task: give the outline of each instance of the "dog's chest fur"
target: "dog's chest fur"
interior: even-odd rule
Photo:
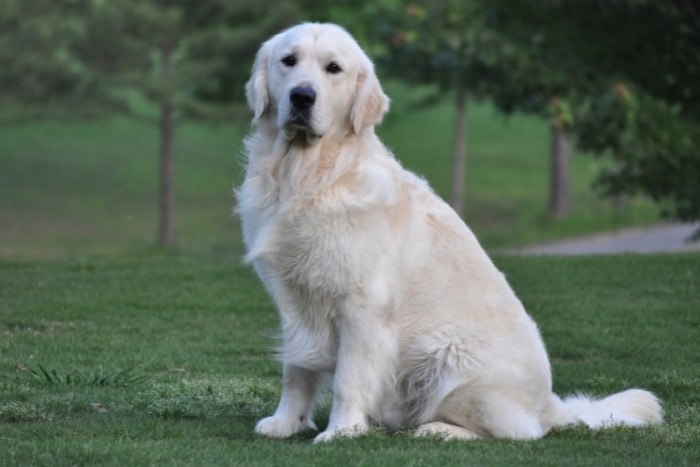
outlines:
[[[362,284],[368,247],[363,230],[367,229],[367,215],[360,210],[349,210],[344,207],[346,197],[354,197],[355,193],[348,193],[334,184],[324,190],[311,193],[287,193],[277,196],[253,215],[254,219],[247,220],[243,214],[244,227],[248,232],[246,240],[249,250],[248,259],[254,263],[261,274],[267,276],[265,281],[268,286],[284,287],[288,293],[301,296],[306,300],[316,297],[323,300],[337,300],[349,293],[355,293]],[[259,186],[250,195],[259,199],[265,198],[264,191],[280,190],[279,182],[274,186]]]
[[[355,294],[362,288],[373,259],[381,252],[382,232],[386,232],[384,209],[376,209],[378,204],[384,206],[390,203],[386,194],[392,184],[385,168],[375,163],[365,164],[360,172],[355,164],[357,156],[340,150],[338,145],[332,148],[335,156],[328,161],[329,148],[322,144],[314,150],[296,150],[275,161],[257,166],[246,180],[241,198],[246,202],[261,200],[251,206],[241,206],[241,210],[249,261],[263,265],[257,268],[267,279],[298,294],[318,296],[328,299],[338,299],[347,294]]]
[[[363,245],[356,243],[352,219],[342,215],[322,215],[308,207],[301,209],[293,207],[270,228],[272,235],[269,252],[263,258],[286,287],[299,293],[323,297],[323,299],[337,299],[350,292],[349,288],[356,287],[362,267],[357,263],[362,254]]]

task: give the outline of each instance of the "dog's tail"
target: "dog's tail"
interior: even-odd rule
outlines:
[[[618,426],[641,426],[661,423],[663,419],[663,411],[659,399],[649,391],[638,389],[631,389],[611,395],[602,399],[597,399],[581,394],[567,397],[562,400],[557,395],[553,394],[545,417],[544,424],[550,427],[564,426],[582,423],[593,429],[597,429]]]

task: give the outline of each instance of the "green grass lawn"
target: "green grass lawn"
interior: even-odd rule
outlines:
[[[534,442],[493,441],[449,442],[413,438],[407,433],[391,433],[378,429],[364,437],[314,447],[310,433],[287,440],[269,440],[252,434],[255,420],[274,411],[280,389],[280,367],[270,356],[277,320],[276,312],[252,272],[234,256],[211,252],[195,254],[132,253],[116,259],[4,261],[0,263],[0,454],[3,465],[396,465],[617,465],[700,465],[700,262],[697,255],[591,257],[587,258],[500,257],[495,258],[540,326],[552,358],[556,393],[565,394],[580,390],[600,395],[634,386],[649,388],[664,400],[667,421],[661,426],[641,429],[616,429],[594,432],[584,428],[560,429]],[[316,422],[323,428],[328,419],[328,399],[322,402]]]

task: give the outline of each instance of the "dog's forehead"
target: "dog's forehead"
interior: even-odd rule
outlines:
[[[283,55],[290,53],[301,55],[312,55],[322,59],[344,59],[349,61],[358,56],[358,53],[362,53],[359,47],[348,33],[341,28],[329,25],[304,25],[289,30],[283,33],[278,42],[277,53]]]

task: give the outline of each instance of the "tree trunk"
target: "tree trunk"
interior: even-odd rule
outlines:
[[[459,89],[455,101],[455,123],[453,139],[452,180],[450,203],[455,212],[461,217],[464,217],[464,199],[465,179],[466,157],[467,123],[466,119],[467,113],[467,92],[463,89]]]
[[[618,215],[622,214],[625,210],[628,204],[628,198],[626,194],[617,194],[613,196],[611,201],[614,214]]]
[[[551,153],[549,211],[552,216],[561,218],[569,215],[571,208],[570,185],[570,162],[571,148],[568,134],[564,125],[553,122],[551,125]]]
[[[160,206],[158,239],[161,246],[169,247],[175,245],[175,213],[176,209],[175,188],[175,167],[174,138],[175,130],[174,111],[171,97],[169,91],[164,98],[161,107],[160,135],[161,139],[160,156]],[[169,87],[172,79],[172,46],[167,43],[161,47],[162,77],[166,87]]]

